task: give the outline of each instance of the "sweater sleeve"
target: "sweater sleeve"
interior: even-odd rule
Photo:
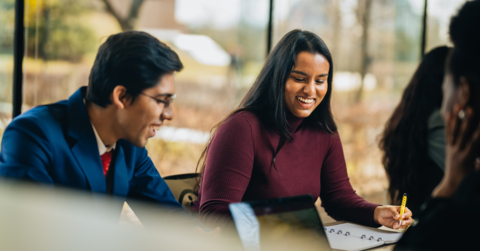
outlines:
[[[201,183],[200,218],[203,222],[212,225],[223,226],[231,217],[228,205],[234,202],[240,202],[245,192],[250,181],[254,159],[254,145],[252,131],[250,124],[246,118],[240,113],[234,115],[225,122],[216,132],[207,152],[206,164]]]
[[[330,138],[330,148],[323,163],[321,174],[321,190],[320,197],[322,201],[322,205],[330,216],[337,220],[345,220],[369,226],[376,226],[376,225],[373,219],[374,210],[378,205],[366,201],[355,193],[350,183],[348,178],[345,160],[339,135],[337,134]]]

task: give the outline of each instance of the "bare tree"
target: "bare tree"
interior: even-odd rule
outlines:
[[[360,86],[358,90],[355,98],[355,102],[359,103],[361,101],[363,92],[365,75],[366,75],[368,68],[370,64],[370,58],[368,54],[368,36],[370,25],[370,17],[372,1],[370,0],[358,0],[358,8],[357,17],[360,23],[362,24],[363,28],[361,42],[361,66],[360,73],[361,77]]]
[[[339,1],[331,1],[330,4],[328,14],[332,21],[332,32],[333,32],[330,46],[331,54],[333,55],[334,59],[338,60],[339,56],[338,53],[341,47],[340,43],[341,27],[342,17],[339,4]]]
[[[144,0],[132,0],[131,3],[130,10],[127,16],[126,17],[122,17],[113,7],[109,1],[110,0],[103,0],[104,3],[106,7],[106,10],[115,17],[115,18],[119,23],[123,31],[132,30],[133,30],[136,23],[141,5],[143,4]]]

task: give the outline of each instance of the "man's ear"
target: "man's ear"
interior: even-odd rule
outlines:
[[[126,105],[129,101],[125,86],[117,85],[114,89],[110,97],[111,100],[113,105],[120,109],[125,109],[125,103]]]

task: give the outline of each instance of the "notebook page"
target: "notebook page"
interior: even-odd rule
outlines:
[[[379,241],[364,239],[357,238],[353,238],[350,236],[346,236],[341,234],[331,233],[327,233],[327,237],[330,244],[330,247],[335,250],[349,251],[353,251],[362,250],[368,249],[383,245],[384,243],[383,241],[377,242]]]
[[[386,243],[386,244],[393,243],[397,242],[401,237],[404,233],[392,232],[368,227],[350,223],[344,223],[336,225],[325,227],[325,231],[327,234],[327,236],[332,234],[339,235],[344,235],[348,232],[349,233],[347,237],[359,238],[361,239],[363,235],[365,240],[371,239],[377,241],[382,241]],[[341,234],[337,233],[341,230]]]

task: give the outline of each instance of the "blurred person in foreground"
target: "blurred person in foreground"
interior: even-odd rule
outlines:
[[[321,38],[312,32],[297,30],[293,30],[282,38],[270,54],[256,80],[238,108],[219,124],[203,154],[202,175],[198,193],[199,197],[193,206],[193,210],[199,210],[201,220],[210,225],[222,226],[232,218],[228,207],[229,203],[252,200],[260,200],[306,194],[310,194],[315,198],[321,197],[323,206],[328,214],[338,220],[346,220],[369,226],[383,225],[393,228],[404,227],[412,222],[411,212],[407,209],[403,226],[398,225],[400,206],[382,206],[367,202],[355,193],[349,181],[341,142],[330,108],[330,100],[332,91],[333,67],[332,57],[326,45]]]
[[[457,15],[452,18],[449,29],[450,37],[454,45],[454,49],[449,56],[444,84],[444,98],[442,106],[442,113],[445,119],[446,129],[446,151],[445,174],[442,180],[432,193],[432,197],[426,204],[418,217],[418,224],[413,224],[396,246],[396,250],[479,250],[478,238],[480,219],[477,214],[480,207],[480,173],[479,169],[480,139],[480,32],[480,1],[468,1],[462,6]]]
[[[148,138],[152,137],[165,120],[171,120],[174,115],[170,104],[175,96],[174,72],[182,70],[183,66],[175,52],[155,38],[145,32],[129,31],[110,36],[100,47],[90,74],[88,87],[82,87],[66,100],[34,108],[15,118],[5,130],[1,144],[0,161],[0,176],[43,183],[123,197],[153,202],[160,205],[170,207],[175,211],[183,211],[182,207],[176,200],[149,157],[145,148]]]
[[[445,133],[444,122],[440,113],[442,101],[442,87],[444,75],[445,62],[449,51],[449,47],[443,46],[434,49],[426,54],[405,90],[399,104],[394,111],[391,117],[387,122],[379,144],[380,148],[383,152],[382,161],[389,180],[389,186],[388,193],[392,204],[401,204],[403,193],[408,193],[408,206],[414,215],[418,215],[421,206],[430,196],[433,190],[443,177],[445,156]]]

